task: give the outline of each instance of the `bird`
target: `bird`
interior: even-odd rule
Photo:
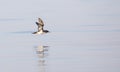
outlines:
[[[44,23],[42,19],[40,18],[38,18],[38,22],[35,22],[38,27],[38,31],[37,32],[33,32],[33,34],[42,34],[50,32],[48,30],[44,30],[43,27],[44,27]]]

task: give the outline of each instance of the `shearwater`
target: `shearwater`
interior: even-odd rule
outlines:
[[[44,27],[44,23],[42,19],[40,18],[38,18],[38,22],[36,22],[36,24],[38,27],[38,31],[37,32],[33,32],[33,34],[39,34],[48,33],[49,31],[48,30],[44,30],[43,27]]]

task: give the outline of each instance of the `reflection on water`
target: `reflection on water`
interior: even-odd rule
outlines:
[[[46,65],[47,67],[46,63],[46,59],[45,59],[48,55],[48,47],[50,46],[37,46],[36,48],[35,46],[36,54],[37,54],[39,59],[38,63],[39,67],[39,72],[47,72],[45,71],[46,69]]]

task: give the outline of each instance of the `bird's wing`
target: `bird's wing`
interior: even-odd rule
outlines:
[[[44,23],[41,18],[38,18],[38,21],[40,25],[44,26]]]
[[[41,24],[37,22],[36,23],[38,27],[39,25]]]

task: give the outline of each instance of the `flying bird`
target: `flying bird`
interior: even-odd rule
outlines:
[[[48,30],[44,30],[43,27],[44,27],[44,23],[42,19],[40,18],[38,18],[38,22],[36,22],[36,24],[38,27],[38,31],[37,32],[33,32],[33,34],[39,34],[48,33],[49,31]]]

